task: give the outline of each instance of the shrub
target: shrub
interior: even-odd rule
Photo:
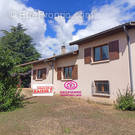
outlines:
[[[20,91],[17,87],[19,77],[18,73],[20,69],[19,67],[16,67],[16,62],[20,59],[13,57],[12,53],[9,49],[5,48],[2,48],[0,45],[0,111],[7,111],[14,110],[14,109],[23,105],[22,102],[22,96],[20,96],[21,89]]]
[[[19,107],[22,107],[23,106],[22,102],[23,98],[24,97],[20,96],[21,89],[18,89],[17,86],[14,85],[14,87],[12,84],[7,87],[5,85],[9,84],[7,82],[3,83],[0,82],[0,111],[10,111],[15,109]],[[12,81],[13,83],[13,80]]]
[[[128,88],[124,94],[121,94],[120,90],[118,96],[117,100],[116,109],[119,109],[124,111],[127,110],[131,111],[135,110],[135,97],[129,89]]]

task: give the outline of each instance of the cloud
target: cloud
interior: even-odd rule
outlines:
[[[47,57],[53,55],[53,53],[57,53],[56,54],[60,53],[60,46],[64,44],[67,44],[68,41],[72,39],[72,33],[75,29],[74,25],[79,24],[81,25],[83,23],[83,19],[81,13],[83,12],[78,12],[73,15],[67,22],[64,17],[59,16],[54,18],[53,24],[52,28],[56,31],[56,38],[48,37],[45,36],[46,28],[46,23],[43,14],[40,10],[38,11],[32,8],[33,7],[27,7],[24,3],[23,4],[24,0],[1,0],[0,3],[0,29],[3,29],[10,30],[10,27],[13,26],[17,25],[17,23],[21,23],[27,29],[26,33],[30,35],[31,35],[34,40],[33,42],[36,43],[36,47],[38,51],[42,54],[42,57]],[[0,36],[4,35],[2,34],[4,33],[0,32]],[[69,47],[67,48],[71,48],[73,47]]]
[[[70,40],[72,40],[72,34],[75,31],[75,25],[83,25],[83,17],[82,17],[82,12],[81,11],[76,12],[73,16],[71,16],[71,18],[67,22],[66,19],[63,16],[59,16],[54,18],[54,23],[52,24],[53,25],[53,28],[55,31],[56,32],[56,38],[51,38],[51,37],[46,39],[46,41],[45,41],[46,44],[47,42],[49,43],[51,42],[52,43],[54,44],[54,48],[52,48],[53,52],[60,53],[60,46],[62,46],[62,45],[67,45]],[[68,45],[67,50],[70,50],[73,49],[73,47],[69,47]],[[50,39],[53,39],[52,41]],[[48,42],[48,39],[50,42]],[[56,42],[54,42],[55,40]],[[56,48],[58,48],[56,49]]]
[[[68,19],[62,16],[58,16],[53,19],[51,19],[50,24],[53,30],[56,34],[55,38],[50,36],[45,36],[46,31],[47,27],[46,21],[48,21],[44,19],[43,13],[40,10],[38,11],[32,8],[33,7],[28,7],[24,4],[24,0],[0,0],[0,29],[4,29],[9,30],[11,25],[17,25],[17,23],[22,23],[25,28],[27,28],[27,33],[31,35],[34,40],[35,44],[36,42],[36,47],[38,50],[42,55],[42,57],[47,57],[53,55],[53,53],[59,54],[61,45],[65,44],[67,47],[68,51],[74,49],[74,47],[69,47],[68,44],[71,41],[79,39],[96,33],[102,31],[133,19],[135,15],[135,13],[130,11],[135,7],[135,0],[116,0],[110,3],[111,4],[106,4],[99,7],[93,7],[93,9],[90,13],[88,19],[84,18],[82,11],[79,11],[75,13]],[[76,26],[85,26],[85,28],[77,29]],[[0,36],[2,36],[2,33],[0,33]],[[93,14],[93,16],[90,15]]]
[[[55,23],[54,28],[56,32],[56,38],[60,40],[60,42],[64,43],[65,42],[69,41],[72,37],[72,33],[75,31],[75,27],[73,26],[77,25],[81,25],[83,24],[83,20],[82,13],[80,10],[79,12],[77,12],[72,16],[71,17],[67,22],[66,22],[65,18],[61,16],[55,17],[55,19],[56,25]]]
[[[133,19],[135,15],[135,14],[133,11],[132,13],[128,11],[131,9],[135,6],[135,1],[133,0],[127,0],[119,1],[119,0],[116,2],[115,0],[113,3],[104,5],[99,8],[93,8],[92,13],[93,11],[94,15],[93,17],[88,19],[87,22],[87,27],[84,29],[83,30],[79,30],[76,35],[73,35],[73,39],[71,40],[76,40],[80,38],[94,34],[102,31],[113,27],[120,24],[127,22]],[[126,3],[127,5],[125,8]]]
[[[76,12],[66,23],[66,19],[65,18],[61,16],[57,17],[51,22],[53,30],[56,32],[56,39],[49,37],[49,39],[47,39],[51,42],[49,42],[52,46],[52,48],[51,48],[53,52],[59,53],[60,47],[63,44],[67,45],[68,50],[70,50],[75,49],[68,46],[68,43],[72,41],[77,40],[84,37],[94,34],[113,27],[129,21],[133,20],[135,14],[134,12],[130,12],[131,9],[135,7],[135,1],[133,0],[126,0],[120,1],[122,0],[116,0],[118,1],[114,1],[110,4],[106,4],[100,7],[93,7],[93,9],[86,20],[84,17],[82,11]],[[76,25],[85,26],[86,28],[77,30],[75,27]],[[47,42],[46,43],[45,47],[47,46]],[[54,44],[56,45],[53,46],[53,43]],[[53,39],[52,41],[50,40]],[[55,40],[56,42],[53,41]]]
[[[27,29],[27,33],[31,35],[34,40],[34,41],[36,44],[36,49],[37,47],[40,52],[40,47],[41,46],[40,41],[45,38],[44,35],[44,34],[46,30],[46,24],[44,18],[44,17],[41,11],[34,10],[34,9],[30,7],[26,7],[20,0],[0,0],[0,30],[3,29],[10,30],[10,27],[13,26],[17,25],[17,23],[21,23]],[[2,36],[2,32],[0,32],[0,36]]]

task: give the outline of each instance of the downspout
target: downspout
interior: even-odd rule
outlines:
[[[128,31],[125,25],[124,24],[123,28],[126,35],[128,47],[128,51],[129,65],[130,79],[130,83],[131,91],[133,94],[134,86],[133,81],[133,77],[132,64],[132,58],[131,53],[131,49],[130,45],[131,47],[130,37],[128,33]]]
[[[54,84],[54,65],[55,57],[52,61],[52,84]]]

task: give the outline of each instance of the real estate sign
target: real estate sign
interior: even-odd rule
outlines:
[[[36,96],[53,96],[54,94],[54,88],[52,84],[33,84],[32,90],[33,88],[33,94],[31,95]]]

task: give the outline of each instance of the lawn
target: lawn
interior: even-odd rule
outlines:
[[[8,112],[0,113],[0,135],[135,135],[135,112],[123,112],[115,110],[112,106],[105,105],[88,102],[80,99],[69,98],[57,96],[52,96],[54,97],[37,97],[24,101],[26,102],[24,108],[21,108],[16,110],[12,112]]]

